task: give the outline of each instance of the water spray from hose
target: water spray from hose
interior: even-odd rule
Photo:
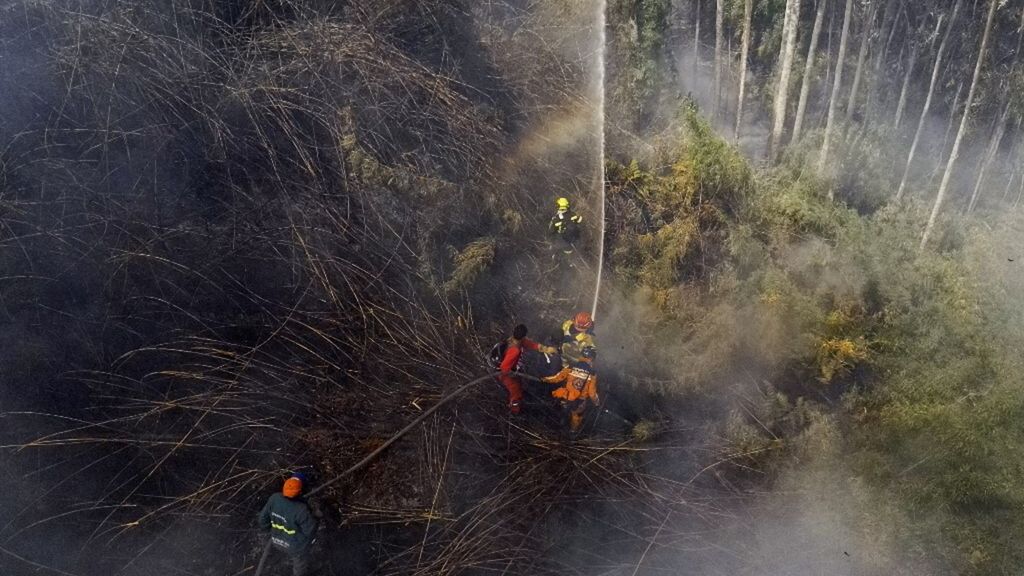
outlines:
[[[597,0],[595,24],[597,34],[596,65],[595,96],[598,138],[598,160],[597,179],[599,188],[600,208],[600,233],[598,239],[598,261],[591,315],[595,318],[597,309],[602,279],[604,250],[605,226],[605,190],[606,186],[605,163],[605,68],[606,46],[606,0]]]

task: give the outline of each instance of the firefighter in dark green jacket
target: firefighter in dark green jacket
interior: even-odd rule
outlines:
[[[261,530],[268,533],[274,547],[288,554],[291,561],[293,576],[305,576],[309,567],[310,545],[314,539],[318,523],[306,502],[301,497],[303,486],[303,478],[298,474],[286,479],[281,492],[271,495],[259,515],[259,525]]]

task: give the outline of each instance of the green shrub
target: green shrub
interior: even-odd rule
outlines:
[[[753,186],[752,173],[740,154],[714,134],[706,122],[689,106],[682,113],[685,130],[684,142],[661,169],[652,170],[633,160],[628,164],[609,163],[606,172],[609,199],[616,228],[609,234],[613,264],[621,276],[631,282],[663,291],[676,285],[683,279],[706,278],[714,265],[724,258],[726,251],[726,233],[730,220],[742,207]]]
[[[679,341],[671,350],[651,350],[647,357],[655,367],[685,353],[686,374],[658,392],[718,394],[716,382],[736,360],[755,367],[776,389],[755,397],[723,420],[721,458],[727,458],[734,473],[767,472],[770,478],[803,470],[799,466],[825,451],[844,464],[862,489],[886,496],[885,513],[909,522],[891,530],[912,544],[905,554],[921,560],[936,556],[958,573],[976,575],[1013,574],[1024,561],[1018,543],[1024,536],[1024,390],[1019,384],[1024,368],[1024,249],[1024,215],[1007,213],[984,224],[971,218],[941,223],[941,250],[921,253],[916,246],[930,207],[916,202],[879,208],[886,184],[872,169],[831,182],[801,172],[798,160],[755,176],[742,158],[690,112],[684,113],[684,141],[657,170],[635,161],[609,165],[609,203],[615,225],[609,237],[616,277],[664,315],[653,330],[655,342]],[[877,155],[853,160],[876,167],[886,159]],[[829,186],[854,209],[828,200]]]

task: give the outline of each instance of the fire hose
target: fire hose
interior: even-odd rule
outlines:
[[[382,444],[356,463],[336,476],[328,480],[309,492],[306,496],[311,497],[337,482],[359,470],[371,462],[391,445],[416,427],[440,408],[472,387],[500,375],[500,372],[494,372],[466,382],[442,398],[436,403],[411,421],[404,427],[390,437]],[[260,576],[273,543],[269,540],[265,546],[253,576]],[[520,373],[519,376],[535,380],[533,377]]]
[[[411,421],[404,427],[395,433],[379,446],[353,465],[334,477],[321,484],[309,492],[306,496],[311,497],[364,467],[372,461],[395,442],[419,425],[440,408],[472,387],[500,375],[501,371],[496,371],[466,382],[448,394],[444,396],[436,403]],[[266,560],[272,547],[272,543],[269,539],[264,548],[253,576],[261,576]],[[618,415],[602,407],[602,412],[613,416],[628,424],[632,423]],[[540,382],[541,379],[522,373],[516,373],[517,377]]]

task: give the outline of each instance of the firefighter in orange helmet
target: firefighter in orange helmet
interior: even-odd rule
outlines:
[[[596,346],[594,339],[594,320],[590,313],[581,310],[573,318],[565,321],[562,326],[563,336],[561,350],[563,357],[571,361],[579,360],[583,349],[588,346]]]
[[[580,359],[566,366],[556,375],[542,379],[549,383],[562,384],[559,388],[552,391],[552,396],[560,400],[563,407],[569,411],[569,417],[570,429],[576,433],[582,425],[586,404],[588,400],[596,406],[600,403],[597,387],[597,376],[593,364],[596,354],[596,349],[592,346],[585,346],[582,350]]]
[[[310,549],[314,541],[319,522],[316,509],[312,510],[302,494],[305,482],[302,473],[294,473],[284,483],[281,491],[270,496],[258,518],[259,527],[268,534],[273,547],[286,553],[291,561],[293,576],[304,576],[308,573],[310,564]]]

